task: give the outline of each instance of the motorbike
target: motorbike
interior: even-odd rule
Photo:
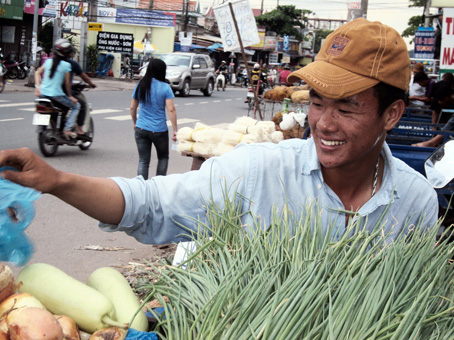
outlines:
[[[29,70],[29,69],[24,61],[18,63],[18,71],[17,78],[20,79],[24,79],[28,76]]]
[[[254,110],[255,103],[255,99],[254,92],[256,89],[256,87],[257,85],[253,86],[248,86],[247,99],[248,109],[249,111]],[[264,91],[264,83],[260,81],[258,85],[259,87],[257,95],[258,99],[259,97],[259,100]]]
[[[32,124],[37,126],[38,140],[39,149],[45,157],[50,157],[56,154],[60,145],[77,146],[82,150],[88,150],[92,144],[94,136],[94,124],[91,115],[91,105],[87,103],[86,108],[87,112],[83,129],[86,132],[85,135],[78,135],[76,138],[68,140],[63,135],[63,130],[69,109],[60,107],[49,98],[44,97],[35,99],[35,112]],[[80,96],[86,101],[85,97],[83,96],[82,91],[89,88],[89,84],[82,82],[78,82],[71,85],[74,94]],[[72,131],[75,131],[75,127],[73,127]]]
[[[226,82],[227,80],[226,73],[222,72],[220,72],[217,77],[216,80],[216,87],[218,92],[222,87],[223,92],[224,91],[225,91]]]
[[[6,74],[3,76],[10,79],[17,79],[20,72],[20,69],[19,62],[15,61],[15,60],[10,58],[10,57],[5,60],[3,60],[3,55],[0,50],[0,58],[2,61],[3,66],[6,70]]]

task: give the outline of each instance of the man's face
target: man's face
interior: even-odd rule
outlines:
[[[386,122],[386,114],[378,116],[378,102],[373,89],[369,89],[356,95],[342,99],[332,99],[323,97],[311,89],[310,96],[311,101],[308,118],[318,157],[321,164],[324,168],[350,167],[370,157],[376,158],[384,140],[387,130],[391,128]]]

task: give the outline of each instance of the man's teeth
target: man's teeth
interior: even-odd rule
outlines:
[[[323,139],[321,140],[323,144],[329,146],[333,146],[345,144],[345,141],[333,141],[323,140]]]

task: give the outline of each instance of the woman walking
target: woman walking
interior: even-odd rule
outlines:
[[[145,75],[139,82],[134,90],[130,107],[130,112],[133,122],[135,133],[135,138],[139,155],[139,162],[137,174],[142,176],[144,179],[148,179],[149,166],[150,162],[152,145],[154,144],[157,153],[158,161],[156,175],[166,175],[168,165],[169,153],[169,136],[166,117],[166,108],[169,115],[173,131],[172,140],[176,142],[177,126],[176,112],[173,100],[174,94],[169,84],[165,83],[166,67],[165,62],[159,59],[152,59],[149,63]],[[140,105],[139,115],[137,118],[137,109]]]

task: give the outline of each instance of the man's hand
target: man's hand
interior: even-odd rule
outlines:
[[[0,167],[7,166],[12,166],[20,171],[7,170],[0,173],[1,176],[6,179],[24,186],[33,188],[44,193],[48,193],[53,191],[57,185],[59,175],[59,171],[53,168],[38,156],[30,150],[26,148],[11,150],[0,150]]]

